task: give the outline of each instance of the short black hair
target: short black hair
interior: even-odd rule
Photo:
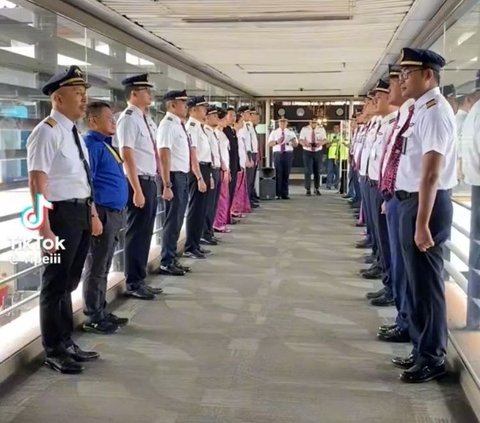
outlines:
[[[86,113],[86,117],[87,119],[91,117],[91,116],[95,116],[99,114],[104,108],[108,108],[111,109],[111,105],[106,102],[100,101],[94,101],[96,102],[92,102],[87,105]]]

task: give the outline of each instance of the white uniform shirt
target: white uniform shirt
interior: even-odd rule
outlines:
[[[460,109],[459,109],[456,114],[455,116],[457,128],[457,138],[458,144],[457,153],[459,158],[462,157],[463,150],[462,147],[462,139],[463,125],[469,113],[464,110]]]
[[[247,151],[245,143],[245,137],[239,137],[237,132],[238,145],[239,163],[241,168],[245,168],[246,167],[247,155]]]
[[[157,129],[155,122],[147,115],[147,123],[145,122],[143,110],[133,105],[129,105],[120,115],[117,122],[117,127],[116,134],[114,138],[113,144],[121,149],[125,147],[131,148],[134,152],[138,175],[145,175],[154,176],[157,172],[157,165],[155,155],[155,150],[156,146],[154,141]]]
[[[219,141],[222,166],[222,167],[228,170],[229,170],[230,166],[230,160],[229,156],[230,144],[228,137],[225,134],[222,129],[216,128],[215,130],[215,134],[216,134]]]
[[[409,114],[408,110],[415,102],[412,98],[403,103],[399,110],[397,114],[399,114],[397,123],[394,128],[390,128],[390,133],[393,129],[394,133],[393,134],[386,136],[390,138],[386,142],[390,141],[388,145],[384,145],[385,157],[384,155],[383,165],[381,171],[383,176],[386,170],[387,166],[392,150],[395,140],[398,134],[405,124]]]
[[[246,123],[243,123],[243,125],[237,132],[237,137],[239,141],[239,143],[241,142],[244,146],[246,152],[251,153],[252,151],[252,135]]]
[[[29,171],[42,171],[48,175],[46,199],[50,201],[59,201],[71,199],[83,199],[91,196],[91,190],[88,182],[88,178],[76,144],[72,130],[74,123],[61,113],[52,110],[50,118],[41,122],[34,128],[27,141],[27,166]],[[79,135],[81,146],[85,157],[88,161],[88,151],[81,136]]]
[[[372,180],[378,181],[380,176],[380,164],[383,154],[384,148],[394,127],[396,120],[398,112],[396,111],[382,118],[380,128],[374,141],[371,148],[370,155],[367,172],[368,177]]]
[[[360,159],[364,141],[365,141],[365,136],[367,129],[367,125],[365,124],[361,124],[359,129],[356,134],[355,139],[355,144],[353,148],[353,156],[355,165],[358,166],[359,161]]]
[[[453,110],[445,98],[441,95],[440,89],[436,87],[426,93],[415,102],[415,108],[410,127],[403,134],[404,138],[403,152],[400,159],[396,181],[396,190],[411,192],[418,192],[420,188],[420,183],[422,171],[422,157],[429,152],[434,151],[444,156],[439,178],[438,189],[443,190],[451,189],[457,185],[456,158],[456,125]]]
[[[209,140],[207,135],[202,127],[203,123],[192,117],[191,116],[188,120],[186,125],[187,131],[190,135],[192,144],[192,147],[195,147],[197,156],[199,162],[210,163],[212,162],[212,154]]]
[[[215,168],[220,168],[221,166],[220,149],[219,142],[215,134],[214,133],[214,129],[207,125],[204,125],[204,129],[207,136],[209,140],[210,147],[211,149],[213,162],[212,165]]]
[[[326,139],[327,135],[325,129],[322,127],[316,127],[314,131],[310,124],[302,128],[300,132],[299,138],[304,140],[308,143],[307,147],[303,146],[303,149],[307,151],[313,151],[317,152],[322,150],[323,146],[317,144],[315,148],[312,148],[310,145],[312,141],[313,135],[314,134],[317,143],[322,141]]]
[[[480,186],[480,99],[473,106],[469,112],[463,124],[462,135],[462,166],[465,177],[465,182],[469,185]]]
[[[359,172],[360,176],[367,176],[367,169],[371,148],[376,137],[378,131],[381,124],[381,117],[377,116],[372,117],[373,122],[367,132],[366,132],[364,141],[362,147],[360,161],[360,167]]]
[[[188,173],[190,170],[190,149],[189,142],[186,131],[182,127],[181,119],[175,115],[169,112],[168,111],[160,123],[156,134],[157,146],[160,149],[165,148],[170,150],[171,158],[170,163],[172,172],[181,172]]]
[[[251,151],[254,153],[258,153],[258,140],[256,131],[254,125],[250,122],[247,123],[247,128],[250,134],[251,144]]]
[[[285,144],[285,152],[292,152],[294,149],[292,143],[296,142],[297,138],[294,132],[287,128],[284,131],[284,139],[283,143]],[[280,141],[282,138],[282,129],[278,128],[270,133],[269,137],[268,142],[273,141]],[[281,146],[282,145],[278,144],[273,147],[273,152],[281,152]]]

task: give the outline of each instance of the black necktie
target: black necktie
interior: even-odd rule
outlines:
[[[76,126],[74,125],[72,129],[72,132],[74,136],[75,143],[77,147],[81,161],[82,161],[87,177],[88,183],[90,187],[91,191],[91,198],[93,199],[95,198],[94,193],[93,181],[92,180],[91,171],[88,163],[86,159],[82,148],[80,139]]]

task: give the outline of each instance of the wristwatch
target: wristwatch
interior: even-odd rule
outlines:
[[[165,188],[170,188],[168,189],[172,188],[172,184],[173,183],[169,182],[165,184]]]
[[[202,175],[201,177],[197,178],[197,181],[202,181],[203,179]]]

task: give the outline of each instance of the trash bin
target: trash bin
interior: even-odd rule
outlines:
[[[271,200],[275,199],[276,195],[276,187],[275,172],[274,168],[268,167],[262,167],[259,172],[259,195],[261,200]]]

